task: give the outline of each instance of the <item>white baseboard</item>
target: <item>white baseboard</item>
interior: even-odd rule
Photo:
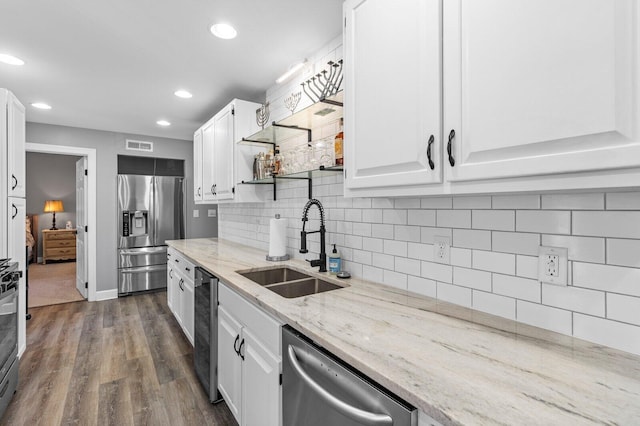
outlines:
[[[116,289],[110,289],[112,290],[97,291],[96,294],[96,301],[100,301],[114,299],[118,298],[118,290]]]

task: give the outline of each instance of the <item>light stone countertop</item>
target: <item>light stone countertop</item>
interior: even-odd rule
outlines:
[[[275,266],[275,262],[267,262],[263,251],[225,240],[211,239],[172,240],[167,243],[215,275],[223,282],[282,321],[290,325],[356,368],[444,425],[580,425],[585,424],[640,425],[640,357],[555,333],[520,324],[397,289],[358,279],[338,280],[350,286],[346,288],[294,299],[285,299],[235,272]],[[302,261],[277,262],[338,281],[327,274],[319,274]]]

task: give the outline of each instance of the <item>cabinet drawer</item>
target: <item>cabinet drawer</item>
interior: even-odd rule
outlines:
[[[45,257],[48,258],[61,257],[70,258],[74,258],[76,254],[76,250],[75,245],[74,247],[60,248],[49,248],[45,249]]]
[[[46,233],[45,238],[47,241],[60,240],[71,240],[75,239],[75,231],[66,231],[64,232],[50,232]]]
[[[185,279],[192,282],[195,280],[195,267],[194,263],[189,260],[180,253],[175,251],[169,259],[174,268],[178,269],[182,275],[184,275]]]
[[[54,248],[58,248],[75,247],[76,243],[75,238],[74,239],[58,240],[50,240],[52,241],[47,240],[46,243],[46,247],[47,249]]]

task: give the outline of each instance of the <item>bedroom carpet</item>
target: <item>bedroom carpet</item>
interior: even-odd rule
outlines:
[[[29,285],[28,308],[66,303],[84,300],[81,294],[77,291],[75,279],[76,273],[76,262],[64,262],[62,263],[50,263],[45,265],[37,264],[33,264],[29,265]]]

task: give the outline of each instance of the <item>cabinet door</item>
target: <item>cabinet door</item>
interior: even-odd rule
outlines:
[[[241,366],[241,359],[235,351],[238,346],[240,341],[241,327],[240,323],[233,318],[225,309],[222,304],[218,306],[218,388],[224,398],[226,403],[236,419],[240,424],[241,390],[242,381]]]
[[[400,8],[396,0],[347,0],[344,4],[346,24],[344,41],[345,59],[344,141],[346,173],[345,185],[348,189],[427,184],[441,182],[442,166],[440,159],[441,129],[441,2],[437,0],[405,0]],[[434,169],[430,167],[428,153],[430,140],[432,140],[430,153]]]
[[[212,119],[203,127],[202,134],[202,201],[215,201],[214,186],[216,174],[215,167],[214,134],[214,123]]]
[[[451,129],[455,131],[452,146],[453,167],[445,166],[447,180],[460,181],[621,168],[640,165],[640,140],[638,106],[640,100],[639,33],[640,11],[635,0],[597,0],[586,2],[582,0],[458,0],[444,2],[443,20],[444,30],[444,129],[445,144]]]
[[[203,197],[203,140],[202,129],[198,129],[194,134],[193,151],[193,168],[194,178],[193,182],[194,200],[196,202],[202,201]]]
[[[234,175],[233,165],[234,163],[234,125],[233,104],[230,104],[218,113],[214,118],[214,142],[215,196],[217,200],[233,199]]]
[[[7,149],[7,162],[8,196],[13,197],[25,197],[25,171],[26,167],[25,146],[25,111],[24,107],[11,92],[8,97],[7,124],[8,129],[7,140],[8,144]]]
[[[193,346],[194,342],[194,282],[185,278],[182,287],[182,323],[183,329],[188,339]]]
[[[242,424],[248,426],[276,426],[280,424],[281,395],[279,378],[281,370],[281,360],[266,349],[248,328],[243,328],[243,334],[244,344],[241,352],[244,357],[242,368],[243,383],[242,394]]]
[[[25,283],[26,275],[26,252],[25,248],[26,244],[25,231],[26,202],[24,198],[8,198],[8,210],[7,214],[8,222],[8,246],[7,255],[14,261],[19,262],[19,267],[23,274],[19,284],[18,295],[19,304],[18,313],[19,322],[18,335],[18,350],[22,353],[26,344],[26,323],[25,319],[26,311],[26,287]]]

